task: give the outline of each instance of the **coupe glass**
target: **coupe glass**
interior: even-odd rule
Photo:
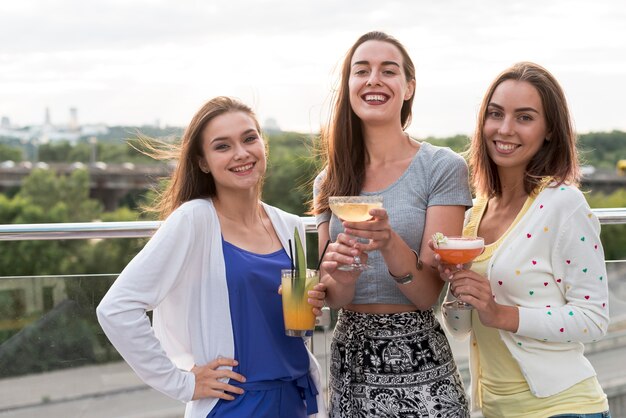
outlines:
[[[440,257],[443,263],[454,265],[466,264],[472,261],[484,251],[484,239],[480,237],[470,237],[448,236],[444,241],[435,243],[434,250]],[[464,310],[473,309],[472,305],[458,300],[443,303],[443,308],[452,309]]]
[[[372,209],[383,207],[383,196],[333,196],[329,197],[329,207],[335,215],[342,220],[352,222],[361,222],[369,220],[373,217],[368,213]],[[357,270],[361,271],[370,267],[366,264],[361,262],[360,257],[356,254],[352,264],[339,266],[338,269],[345,271],[350,271]]]

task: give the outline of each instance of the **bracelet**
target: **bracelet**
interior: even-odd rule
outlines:
[[[399,284],[406,284],[410,283],[413,279],[413,275],[409,272],[407,275],[401,276],[396,276],[394,275],[388,270],[389,275]],[[419,257],[418,253],[415,250],[411,249],[411,251],[415,254],[416,260],[416,270],[421,271],[423,267],[423,264]]]
[[[416,258],[416,268],[419,272],[420,271],[423,269],[423,263],[419,256],[419,255],[416,250],[411,249],[411,250],[414,254]]]

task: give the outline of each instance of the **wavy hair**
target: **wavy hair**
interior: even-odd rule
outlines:
[[[519,62],[501,72],[491,84],[484,97],[480,107],[475,131],[471,141],[468,157],[473,179],[473,184],[477,194],[487,197],[502,196],[502,187],[496,165],[488,155],[486,141],[483,134],[483,128],[486,120],[488,107],[496,88],[504,81],[511,80],[528,82],[536,89],[540,97],[544,111],[548,136],[540,149],[527,165],[524,178],[524,186],[526,193],[531,194],[547,177],[551,177],[559,185],[565,183],[578,184],[580,177],[578,154],[576,146],[577,140],[564,92],[558,82],[551,73],[539,65],[531,62]]]
[[[202,144],[202,134],[207,124],[217,117],[230,112],[243,112],[252,118],[260,135],[261,129],[255,114],[249,106],[233,98],[222,96],[218,96],[208,101],[198,110],[185,130],[179,143],[168,143],[140,136],[139,140],[147,155],[160,160],[177,160],[177,164],[164,191],[158,194],[155,203],[146,210],[159,213],[159,218],[164,219],[183,203],[198,198],[206,198],[215,197],[217,192],[215,181],[211,173],[205,173],[200,169],[199,162],[204,156]],[[260,194],[262,184],[258,184]]]

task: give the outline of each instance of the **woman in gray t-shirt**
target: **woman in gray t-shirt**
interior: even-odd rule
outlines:
[[[437,232],[460,236],[465,208],[471,206],[467,165],[461,157],[449,150],[413,140],[404,131],[410,122],[415,86],[415,68],[404,47],[395,39],[381,32],[370,32],[359,38],[349,51],[343,64],[341,84],[337,93],[330,125],[323,135],[326,167],[315,179],[313,210],[318,228],[320,247],[331,241],[322,264],[323,281],[327,284],[327,305],[340,309],[331,347],[330,411],[332,417],[405,416],[422,416],[469,417],[467,399],[447,340],[431,309],[436,302],[444,283],[430,266],[433,255],[424,238]],[[329,196],[350,196],[354,195],[383,195],[384,209],[371,209],[372,220],[363,222],[343,222],[329,212]],[[351,263],[356,254],[372,267],[362,272],[345,272],[336,268]],[[350,236],[369,240],[368,244],[358,243]]]

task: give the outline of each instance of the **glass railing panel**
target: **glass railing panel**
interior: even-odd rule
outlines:
[[[44,415],[51,417],[90,417],[94,416],[121,417],[147,416],[154,417],[182,417],[184,405],[146,386],[123,360],[105,336],[97,321],[94,309],[118,275],[112,274],[63,276],[16,276],[0,278],[0,417],[30,417]],[[322,381],[326,386],[329,365],[326,353],[330,342],[329,322],[323,322],[314,333],[310,343],[322,369]]]
[[[0,278],[0,378],[0,416],[27,417],[43,415],[51,417],[132,416],[182,416],[184,405],[160,394],[143,384],[111,345],[99,326],[95,314],[96,305],[115,279],[116,275],[72,276],[21,276]]]

